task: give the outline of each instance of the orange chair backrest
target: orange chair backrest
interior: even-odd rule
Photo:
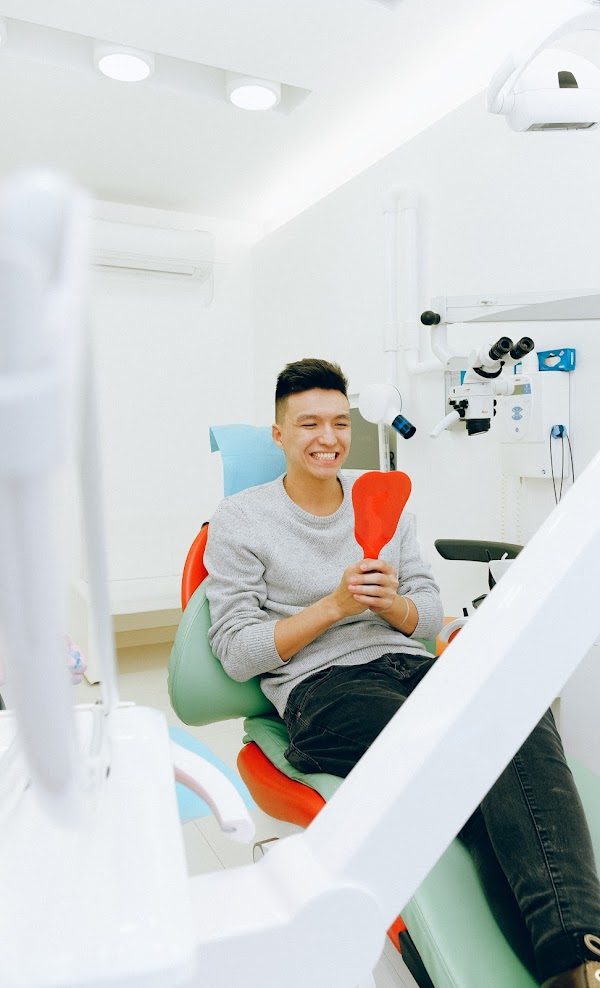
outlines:
[[[195,591],[208,574],[207,570],[204,564],[204,555],[208,534],[208,524],[206,521],[189,549],[183,569],[181,591],[182,611],[186,608],[188,602]]]

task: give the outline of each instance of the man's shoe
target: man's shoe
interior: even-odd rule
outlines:
[[[600,988],[600,961],[588,961],[575,968],[557,975],[544,982],[542,988]]]
[[[544,982],[541,988],[600,988],[600,937],[594,934],[585,934],[583,938],[583,944],[586,952],[598,958],[593,960],[587,960],[575,968],[554,976]]]

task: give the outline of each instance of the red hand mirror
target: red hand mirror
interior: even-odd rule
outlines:
[[[388,472],[371,471],[359,476],[352,487],[352,498],[355,515],[355,538],[363,550],[364,558],[377,559],[382,548],[392,539],[405,505],[410,495],[412,486],[410,478],[403,472],[392,471]]]

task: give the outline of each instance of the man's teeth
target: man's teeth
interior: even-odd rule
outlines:
[[[312,456],[318,459],[325,460],[334,460],[337,454],[335,453],[313,453]]]

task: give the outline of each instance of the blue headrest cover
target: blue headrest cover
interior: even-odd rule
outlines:
[[[272,438],[270,426],[232,425],[214,426],[209,429],[211,451],[219,451],[222,457],[224,477],[224,495],[228,496],[247,488],[273,480],[285,473],[286,466],[283,451],[276,446]]]

